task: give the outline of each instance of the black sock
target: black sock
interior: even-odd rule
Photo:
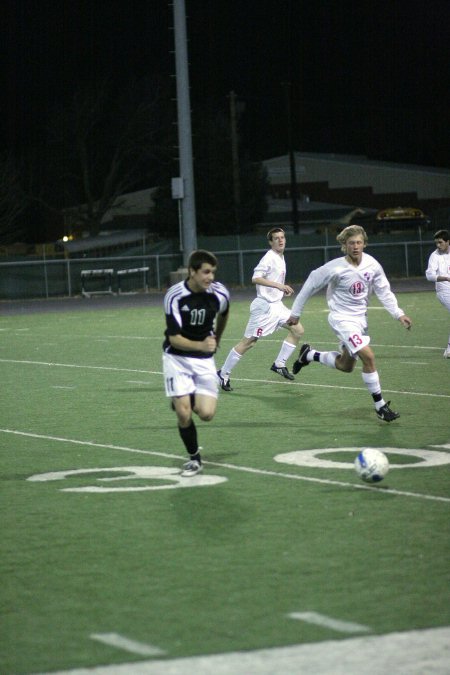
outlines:
[[[382,399],[383,398],[381,392],[380,393],[372,394],[372,397],[375,403],[380,402]]]
[[[191,421],[191,425],[187,428],[183,428],[179,427],[179,433],[182,440],[185,446],[186,450],[191,457],[195,456],[198,452],[197,430],[195,425],[193,421]]]
[[[319,362],[320,362],[320,352],[316,351],[313,356],[313,360]]]

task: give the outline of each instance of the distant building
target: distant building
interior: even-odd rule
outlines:
[[[121,195],[115,201],[113,205],[105,214],[102,219],[102,230],[108,229],[113,230],[124,229],[128,227],[132,228],[148,226],[151,211],[154,206],[153,195],[158,188],[153,187]]]
[[[158,187],[153,187],[129,193],[125,193],[117,197],[112,205],[104,214],[101,220],[101,233],[110,232],[127,229],[147,229],[149,226],[151,212],[154,206],[153,196]],[[77,206],[67,208],[63,211],[66,234],[77,232],[78,236],[82,232],[85,221],[83,217],[87,209],[86,205],[82,204]]]
[[[295,152],[295,159],[298,205],[307,202],[318,202],[376,209],[400,206],[421,208],[424,212],[430,212],[442,207],[450,207],[450,169],[427,167],[370,160],[363,156],[353,156],[329,154]],[[291,195],[290,168],[288,154],[263,161],[269,177],[271,197],[275,199],[289,199]]]
[[[370,160],[363,156],[341,155],[306,152],[295,152],[296,194],[298,220],[303,230],[318,223],[345,226],[355,209],[363,209],[370,222],[375,219],[378,211],[388,208],[403,207],[414,207],[422,210],[427,216],[426,221],[430,227],[447,227],[450,220],[450,170],[437,168]],[[263,160],[270,184],[268,203],[267,223],[278,224],[285,226],[292,222],[293,202],[291,191],[291,175],[289,155]]]

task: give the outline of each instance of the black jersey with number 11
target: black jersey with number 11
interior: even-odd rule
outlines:
[[[209,335],[214,334],[214,322],[217,314],[226,315],[229,309],[229,293],[226,287],[219,282],[213,282],[208,290],[200,292],[192,292],[189,288],[186,281],[182,281],[169,288],[164,299],[164,307],[166,318],[166,327],[163,348],[165,352],[181,356],[197,358],[209,358],[213,354],[209,352],[187,351],[178,350],[171,346],[169,339],[169,335],[180,335],[192,341],[202,341]]]

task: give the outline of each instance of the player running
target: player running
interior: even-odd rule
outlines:
[[[256,292],[257,296],[252,302],[250,308],[250,316],[244,332],[244,337],[230,351],[222,367],[218,372],[221,388],[225,391],[232,391],[230,380],[230,373],[239,362],[246,352],[255,345],[259,338],[270,335],[281,327],[288,330],[289,334],[283,342],[280,350],[270,370],[289,380],[293,380],[294,376],[289,371],[286,365],[287,360],[293,353],[303,333],[303,327],[299,324],[288,326],[286,322],[290,315],[290,311],[282,302],[283,297],[291,296],[295,291],[285,283],[286,269],[284,254],[286,243],[285,233],[280,227],[274,227],[266,234],[270,247],[254,269],[252,279],[252,283],[256,285]]]
[[[293,364],[293,373],[297,373],[312,361],[345,372],[353,372],[358,358],[362,361],[362,378],[374,401],[376,413],[379,419],[390,422],[398,418],[400,414],[390,409],[390,401],[386,402],[382,396],[379,376],[376,367],[374,354],[370,346],[370,338],[367,334],[367,310],[370,294],[374,292],[387,311],[395,318],[399,320],[405,328],[410,329],[412,324],[411,319],[400,309],[381,265],[375,258],[363,252],[369,240],[365,231],[360,225],[349,225],[336,237],[344,256],[331,261],[311,272],[293,304],[289,324],[296,325],[308,299],[322,288],[327,287],[327,302],[330,311],[328,317],[329,324],[341,342],[341,351],[320,352],[307,344],[302,345],[297,361]]]
[[[197,430],[192,417],[194,412],[204,421],[211,421],[216,411],[218,394],[218,383],[214,356],[227,322],[229,307],[229,293],[225,286],[219,282],[214,281],[217,264],[217,259],[212,253],[202,250],[196,250],[191,254],[188,265],[188,278],[170,287],[164,298],[164,308],[166,319],[165,339],[163,345],[163,368],[166,396],[172,398],[172,407],[177,416],[179,433],[190,459],[184,464],[182,476],[194,476],[202,470],[202,460],[197,438]]]

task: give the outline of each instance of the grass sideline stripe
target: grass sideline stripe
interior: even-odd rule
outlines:
[[[226,463],[216,462],[205,460],[204,464],[258,475],[284,478],[320,484],[364,490],[374,492],[385,495],[403,496],[428,500],[450,503],[450,498],[385,488],[381,486],[372,486],[363,484],[332,480],[279,472],[242,466]],[[145,450],[95,442],[33,433],[9,429],[0,429],[0,433],[10,434],[58,442],[62,442],[120,451],[179,460],[186,459],[182,456],[157,451]]]

